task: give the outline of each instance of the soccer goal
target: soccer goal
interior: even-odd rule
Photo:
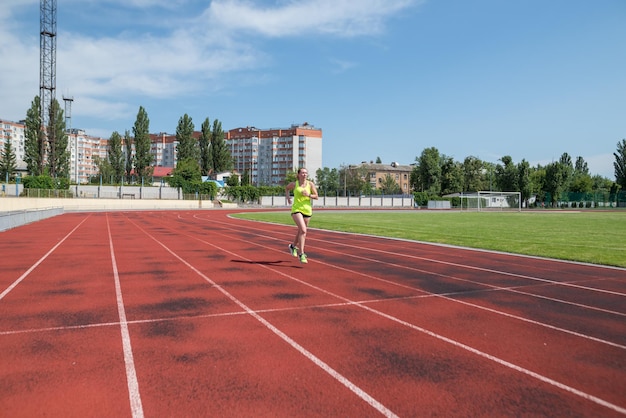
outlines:
[[[508,210],[521,211],[521,192],[505,192],[483,191],[472,193],[461,193],[460,196],[462,209],[482,211],[501,211]]]

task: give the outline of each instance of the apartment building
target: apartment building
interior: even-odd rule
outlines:
[[[26,172],[26,164],[24,160],[25,150],[25,124],[22,122],[16,122],[0,119],[0,153],[4,148],[5,144],[10,140],[12,149],[16,156],[16,162],[17,170],[21,172]],[[4,181],[6,179],[0,179],[0,181]]]
[[[170,167],[174,167],[177,159],[177,143],[176,136],[164,133],[157,134],[150,134],[151,144],[151,148],[150,152],[153,157],[153,163],[155,166]]]
[[[98,168],[96,164],[96,156],[102,159],[107,158],[107,148],[108,140],[98,137],[87,135],[85,131],[78,129],[73,129],[67,133],[68,137],[68,147],[70,151],[70,181],[77,183],[87,183],[90,178],[99,174]],[[12,148],[16,156],[17,168],[18,172],[26,173],[27,167],[25,160],[25,121],[16,122],[0,119],[0,147],[4,147],[6,141],[12,141]]]
[[[105,160],[107,156],[108,139],[87,135],[85,131],[80,129],[73,129],[67,133],[68,137],[68,147],[70,151],[70,181],[77,184],[88,183],[91,178],[99,175],[99,169],[97,165],[98,159]]]
[[[305,167],[313,178],[317,170],[322,168],[322,130],[314,127],[306,122],[286,128],[258,129],[254,127],[249,127],[232,129],[225,133],[225,141],[231,152],[234,162],[235,171],[239,173],[247,172],[250,176],[251,184],[256,186],[263,185],[284,185],[286,174],[301,167]]]
[[[351,168],[363,169],[363,172],[367,172],[365,180],[369,182],[372,188],[376,189],[380,189],[383,182],[387,175],[389,175],[395,180],[403,194],[407,194],[411,193],[410,179],[410,175],[413,169],[413,165],[401,165],[396,162],[389,164],[369,163],[363,162],[359,165],[355,166],[351,166]]]
[[[313,178],[318,169],[322,168],[322,130],[305,122],[288,128],[259,129],[251,127],[233,129],[225,133],[225,140],[234,162],[234,171],[240,174],[247,173],[251,176],[251,185],[280,185],[284,183],[286,173],[301,167],[306,167]],[[99,175],[97,159],[107,159],[108,139],[87,135],[85,131],[80,129],[72,129],[68,133],[68,146],[70,153],[70,182],[75,183],[88,183],[91,177]],[[178,142],[175,135],[160,133],[150,135],[154,167],[172,168],[176,166]],[[13,122],[0,119],[0,146],[4,146],[5,141],[10,140],[16,156],[19,171],[26,172],[25,153],[25,121]],[[199,139],[201,132],[197,131],[193,133],[194,138]]]

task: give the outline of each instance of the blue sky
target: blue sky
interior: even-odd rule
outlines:
[[[585,158],[592,173],[614,179],[613,161],[618,142],[626,136],[626,0],[110,0],[57,0],[57,97],[73,96],[72,127],[84,129],[87,133],[108,138],[113,131],[131,130],[140,105],[148,111],[151,132],[174,133],[180,116],[189,114],[198,130],[205,118],[220,120],[225,130],[249,125],[264,129],[306,122],[324,130],[323,165],[332,168],[381,158],[384,163],[410,164],[429,146],[460,162],[470,155],[496,164],[503,155],[510,155],[516,164],[525,158],[532,166],[557,160],[564,152]],[[39,87],[39,0],[4,0],[0,13],[0,117],[16,121],[23,119]]]

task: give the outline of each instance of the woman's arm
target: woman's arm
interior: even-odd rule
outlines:
[[[295,186],[295,184],[296,183],[292,182],[285,186],[285,198],[287,203],[290,204],[291,204],[290,190],[293,190]]]
[[[314,183],[310,182],[311,191],[310,198],[311,199],[318,199],[319,196],[315,185]]]

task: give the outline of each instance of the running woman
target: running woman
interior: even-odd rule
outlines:
[[[285,189],[285,195],[287,203],[291,205],[291,215],[298,229],[292,244],[289,244],[289,251],[294,257],[298,257],[301,263],[307,263],[307,254],[304,252],[307,229],[312,213],[312,199],[318,199],[318,192],[313,182],[307,180],[308,171],[304,168],[300,168],[297,173],[297,180],[288,184]],[[293,205],[289,192],[293,189]]]

